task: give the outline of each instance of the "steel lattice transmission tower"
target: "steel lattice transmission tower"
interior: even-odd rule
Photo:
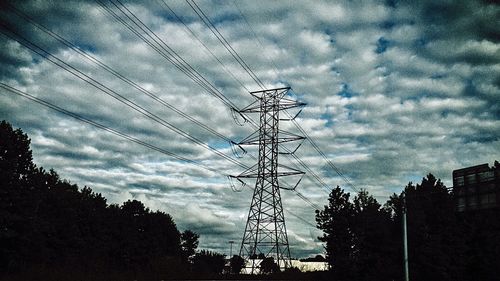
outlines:
[[[288,176],[303,176],[304,172],[282,165],[278,164],[278,155],[284,153],[291,153],[297,149],[280,152],[277,147],[281,144],[304,139],[304,137],[280,130],[279,125],[280,121],[293,119],[280,119],[280,111],[303,106],[305,104],[284,97],[291,88],[287,87],[253,92],[249,93],[257,100],[240,111],[240,113],[260,113],[260,122],[258,130],[240,142],[239,145],[258,145],[259,149],[258,163],[236,177],[240,181],[245,178],[256,178],[256,183],[240,250],[240,254],[246,261],[253,275],[260,267],[260,260],[255,258],[259,256],[272,257],[281,269],[290,267],[290,253],[285,221],[280,193],[280,189],[294,189],[300,181],[300,178],[292,188],[280,184],[278,178]]]

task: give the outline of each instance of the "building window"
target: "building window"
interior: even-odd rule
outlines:
[[[489,194],[485,194],[481,195],[481,200],[480,204],[484,206],[484,205],[488,205],[489,204],[488,197]]]
[[[458,176],[460,177],[455,177],[454,180],[454,186],[463,186],[464,184],[464,177],[462,176]]]
[[[496,205],[497,201],[496,203],[496,195],[495,193],[491,193],[489,194],[488,195],[488,201],[490,205]]]
[[[467,188],[467,194],[475,194],[476,192],[477,191],[475,186],[470,186],[468,187]]]
[[[468,175],[465,177],[467,184],[475,184],[476,182],[476,174],[470,174],[472,175]]]
[[[478,204],[478,197],[476,196],[473,196],[469,197],[469,199],[467,203],[467,206],[471,209],[476,209]]]
[[[461,187],[463,188],[458,188],[456,189],[458,194],[458,196],[464,196],[465,194],[465,188]]]
[[[494,172],[492,171],[485,171],[487,172],[482,172],[478,174],[480,183],[481,182],[485,182],[490,181],[494,179]]]
[[[487,184],[482,184],[477,186],[477,188],[478,192],[483,193],[490,193],[495,191],[495,185],[494,183],[491,183]]]
[[[457,207],[458,211],[464,211],[466,206],[465,198],[461,197],[462,198],[458,198],[458,202]]]
[[[496,194],[494,193],[487,193],[489,194],[485,194],[481,195],[481,201],[480,203],[483,208],[491,207],[495,206],[496,202]]]

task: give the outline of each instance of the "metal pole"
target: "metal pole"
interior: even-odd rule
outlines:
[[[232,258],[232,248],[234,241],[229,241],[230,247],[230,253],[229,257]]]
[[[405,281],[409,281],[409,274],[408,255],[408,250],[407,231],[407,224],[406,211],[407,213],[406,206],[406,199],[404,194],[403,197],[403,232],[404,252],[404,263],[405,277]]]

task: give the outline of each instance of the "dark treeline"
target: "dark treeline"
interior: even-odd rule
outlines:
[[[214,274],[214,267],[202,266],[208,263],[216,265],[215,274],[221,273],[224,265],[224,256],[204,251],[196,253],[199,235],[188,230],[180,233],[171,216],[163,212],[150,210],[137,200],[124,202],[122,205],[108,204],[105,198],[86,187],[79,189],[78,186],[60,178],[54,170],[47,171],[33,163],[30,140],[20,129],[14,130],[7,122],[1,121],[0,129],[0,279],[73,280],[82,280],[109,279],[113,280],[181,278],[198,274]]]
[[[319,239],[325,242],[327,258],[331,268],[330,272],[333,280],[404,280],[403,241],[402,215],[404,199],[406,200],[409,262],[409,273],[411,281],[440,280],[499,280],[500,266],[500,212],[498,208],[465,213],[457,212],[453,194],[430,173],[418,184],[409,183],[399,195],[394,194],[384,206],[363,190],[351,199],[350,194],[338,187],[333,189],[329,197],[329,204],[316,215],[318,226],[325,234]],[[496,161],[494,169],[499,169],[500,165]]]

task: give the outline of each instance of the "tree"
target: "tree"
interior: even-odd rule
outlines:
[[[7,270],[23,270],[24,259],[26,247],[29,242],[30,238],[28,234],[28,229],[32,229],[33,222],[29,219],[33,214],[36,208],[35,204],[36,200],[35,192],[30,192],[29,177],[36,169],[32,161],[32,153],[30,149],[30,138],[19,129],[14,130],[10,124],[5,121],[1,121],[0,124],[0,228],[0,272]]]
[[[311,257],[300,259],[300,261],[305,262],[326,262],[326,260],[324,256],[320,255],[315,255],[317,256]]]
[[[187,259],[191,258],[195,255],[199,242],[199,235],[196,233],[190,230],[185,230],[181,235],[181,246],[183,253],[186,258]]]
[[[318,228],[324,232],[323,236],[318,237],[320,241],[325,242],[326,254],[326,258],[335,278],[341,280],[348,279],[352,271],[352,249],[354,237],[351,226],[353,218],[353,205],[349,200],[350,194],[345,192],[338,186],[331,191],[328,200],[328,205],[324,207],[324,210],[316,211],[316,219]]]
[[[225,255],[210,251],[202,250],[200,252],[196,253],[192,259],[193,261],[193,271],[199,274],[205,274],[218,275],[222,274],[225,264]]]
[[[129,200],[120,206],[116,204],[108,205],[105,198],[86,187],[79,189],[77,185],[63,179],[53,170],[47,171],[33,163],[29,137],[19,129],[14,130],[7,122],[1,121],[0,129],[0,279],[24,280],[29,279],[51,280],[66,279],[70,274],[76,279],[94,279],[98,276],[109,276],[102,279],[124,279],[119,276],[133,276],[137,279],[150,279],[153,275],[166,279],[178,276],[187,268],[184,250],[192,254],[198,245],[198,235],[188,231],[184,233],[184,246],[181,250],[181,236],[171,216],[160,211],[152,212],[141,201]],[[10,274],[8,278],[4,278],[6,274]]]
[[[353,258],[355,279],[360,280],[389,280],[397,278],[398,267],[395,265],[393,257],[400,253],[394,250],[393,237],[390,232],[391,224],[391,217],[389,212],[381,207],[377,200],[365,190],[361,190],[353,200],[353,209],[352,231],[354,235],[352,252]]]
[[[278,264],[276,264],[273,257],[266,257],[261,261],[260,266],[260,273],[263,274],[271,274],[275,273],[280,272],[280,269]]]
[[[409,252],[409,264],[412,274],[413,280],[428,280],[432,278],[442,280],[460,280],[463,267],[460,258],[463,254],[463,249],[461,245],[464,245],[461,235],[463,232],[456,227],[458,227],[453,198],[444,185],[440,180],[435,178],[432,174],[428,174],[427,177],[423,178],[421,183],[415,186],[410,183],[405,189],[403,194],[406,198],[408,234]]]
[[[32,161],[32,152],[30,149],[30,140],[27,135],[23,133],[21,129],[14,130],[10,124],[5,121],[0,121],[0,182],[3,184],[15,184],[21,179],[26,179],[29,174],[36,168]]]
[[[235,255],[230,259],[230,270],[231,274],[239,274],[245,265],[245,261],[241,256]]]
[[[448,190],[444,184],[432,174],[428,174],[419,184],[408,183],[403,192],[399,195],[394,194],[386,204],[385,208],[392,217],[393,225],[391,231],[397,242],[393,248],[397,248],[398,252],[402,253],[402,209],[406,200],[408,240],[409,267],[412,280],[464,280],[464,259],[466,248],[466,244],[464,240],[464,233],[468,231],[469,227],[462,228],[458,219],[452,194]],[[398,258],[397,264],[403,264],[402,254]],[[403,272],[401,268],[400,272],[401,280]]]
[[[318,211],[316,217],[319,227],[324,233],[320,240],[326,242],[326,257],[335,279],[342,280],[389,280],[397,277],[397,270],[391,257],[398,254],[394,249],[393,236],[391,236],[391,213],[381,207],[377,200],[365,190],[361,190],[354,198],[352,202],[349,201],[349,194],[338,187],[330,192],[329,203],[322,211]]]

